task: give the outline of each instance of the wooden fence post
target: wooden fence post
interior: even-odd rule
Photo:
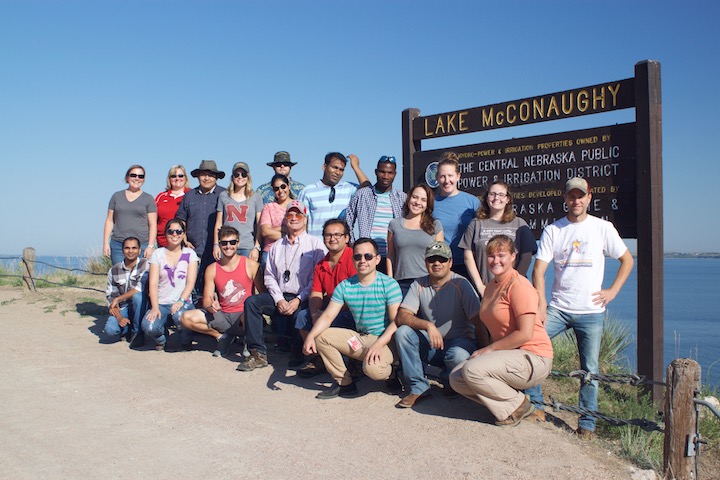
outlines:
[[[700,390],[701,368],[696,361],[689,359],[676,359],[667,367],[666,380],[665,411],[665,431],[663,457],[663,467],[665,478],[681,480],[689,480],[695,478],[694,472],[695,456],[696,413],[694,403],[695,392]]]
[[[30,291],[35,291],[36,289],[34,278],[35,271],[34,267],[35,253],[35,249],[31,247],[26,247],[23,251],[22,257],[26,272],[28,276],[23,276],[23,280],[24,280],[27,286]]]

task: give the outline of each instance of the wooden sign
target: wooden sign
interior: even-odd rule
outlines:
[[[588,181],[593,197],[589,207],[592,215],[611,221],[624,238],[635,238],[637,233],[636,203],[635,123],[605,127],[456,147],[452,149],[459,157],[461,176],[457,186],[463,191],[479,196],[483,195],[488,185],[499,179],[511,186],[514,212],[526,221],[538,240],[544,227],[565,216],[564,185],[569,178],[582,177]],[[437,163],[445,150],[418,151],[413,158],[416,175],[412,183],[427,183],[433,188],[437,186],[435,178]]]

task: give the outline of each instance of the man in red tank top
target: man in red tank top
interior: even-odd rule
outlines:
[[[217,347],[212,356],[223,357],[229,355],[229,349],[236,335],[242,334],[244,319],[244,301],[253,294],[253,285],[260,293],[265,291],[262,271],[259,267],[259,263],[251,259],[237,254],[237,244],[239,240],[239,232],[233,227],[226,225],[220,228],[218,236],[222,256],[218,261],[208,266],[205,273],[202,310],[198,309],[186,312],[181,319],[182,325],[189,330],[211,336],[217,339]]]

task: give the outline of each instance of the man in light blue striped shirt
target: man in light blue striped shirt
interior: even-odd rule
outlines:
[[[356,155],[350,154],[347,159],[341,152],[330,152],[325,156],[324,163],[322,167],[323,173],[322,179],[312,184],[305,186],[301,192],[298,199],[308,207],[308,217],[307,230],[310,235],[321,237],[324,223],[328,220],[334,218],[345,219],[346,210],[351,198],[358,188],[358,184],[342,181],[348,158],[350,159],[351,166],[357,177],[361,187],[370,185],[368,178],[360,168],[359,159]]]
[[[376,242],[369,238],[361,238],[353,245],[353,261],[358,273],[337,285],[327,307],[306,337],[303,350],[306,355],[319,353],[328,371],[335,381],[330,388],[318,394],[315,398],[324,399],[355,396],[358,392],[343,360],[343,355],[363,362],[363,371],[370,378],[376,380],[388,380],[393,374],[394,355],[389,346],[397,327],[395,320],[402,297],[398,283],[390,277],[377,271],[377,266],[380,261]],[[356,323],[356,331],[344,328],[329,327],[344,305],[348,306]]]

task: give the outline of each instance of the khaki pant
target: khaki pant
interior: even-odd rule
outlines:
[[[378,337],[374,335],[359,333],[350,329],[329,327],[316,338],[316,347],[330,375],[341,385],[349,385],[352,381],[342,357],[344,355],[356,360],[363,360],[363,372],[372,380],[384,380],[389,378],[392,372],[392,364],[394,360],[394,356],[389,346],[383,347],[380,361],[375,364],[368,364],[365,360],[366,350],[377,341]],[[347,341],[356,335],[361,345],[360,349],[353,351]]]
[[[476,356],[457,366],[450,374],[450,384],[455,391],[468,398],[487,407],[497,420],[503,420],[509,417],[522,403],[525,397],[524,393],[520,391],[538,384],[549,375],[552,365],[552,359],[539,356],[521,349],[495,351],[482,355]]]

